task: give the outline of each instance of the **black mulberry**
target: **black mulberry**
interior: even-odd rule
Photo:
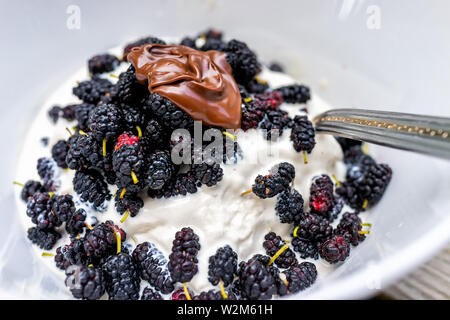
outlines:
[[[265,241],[263,242],[263,246],[266,251],[266,254],[272,257],[286,244],[282,239],[273,232],[269,232],[269,233],[265,235]],[[289,248],[285,249],[274,261],[277,266],[281,268],[287,268],[291,266],[294,266],[298,264],[298,262],[293,251]]]
[[[214,255],[209,258],[208,275],[208,279],[213,285],[217,285],[221,280],[224,286],[228,286],[232,283],[237,272],[238,256],[228,244],[226,246],[219,248]]]
[[[40,247],[42,249],[47,250],[51,250],[57,241],[57,240],[61,238],[61,235],[56,231],[52,229],[43,229],[35,227],[33,227],[28,229],[28,239],[33,243]]]
[[[139,300],[140,280],[137,268],[131,256],[126,253],[122,252],[116,255],[110,256],[102,266],[102,269],[104,274],[107,292],[110,300]]]
[[[190,227],[183,228],[175,234],[175,240],[173,241],[172,252],[169,257],[169,261],[168,268],[174,281],[184,283],[189,282],[198,271],[198,264],[197,255],[200,248],[199,238]]]
[[[310,154],[315,145],[315,131],[312,124],[306,116],[294,116],[294,122],[290,138],[293,143],[294,149],[298,152],[304,151]]]
[[[282,223],[298,223],[300,220],[303,213],[303,209],[304,201],[300,193],[296,190],[290,187],[279,194],[278,193],[277,202],[275,208],[276,213],[279,217]]]
[[[98,171],[94,170],[87,170],[83,171],[77,171],[74,177],[73,182],[74,191],[79,195],[81,201],[91,204],[94,209],[98,211],[104,211],[107,206],[107,201],[111,200],[111,195],[109,191],[108,186],[103,177]]]
[[[319,250],[320,256],[330,263],[333,264],[338,262],[343,261],[349,256],[350,252],[350,244],[342,236],[336,235],[322,243]]]
[[[168,294],[174,290],[174,283],[168,270],[167,261],[162,252],[158,250],[154,244],[147,242],[138,245],[133,252],[132,256],[138,267],[141,278],[149,282],[151,286],[152,286],[163,294]]]
[[[94,56],[88,60],[88,68],[90,73],[95,74],[99,74],[101,73],[113,71],[119,64],[119,60],[114,56],[109,54],[102,54]]]

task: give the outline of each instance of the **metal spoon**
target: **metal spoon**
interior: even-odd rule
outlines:
[[[315,117],[313,120],[317,132],[321,132],[395,148],[427,154],[447,159],[450,159],[450,118],[382,111],[355,109],[347,108],[349,109],[336,109],[327,111]]]

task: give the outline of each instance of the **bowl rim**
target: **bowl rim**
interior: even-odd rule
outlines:
[[[347,276],[341,279],[334,281],[332,284],[324,286],[305,295],[301,293],[287,297],[287,299],[294,300],[298,299],[319,300],[333,300],[362,299],[369,298],[378,294],[398,280],[414,270],[420,265],[428,261],[450,243],[450,234],[448,231],[450,228],[450,216],[420,238],[413,242],[408,246],[386,258],[383,258],[375,264],[377,270],[384,272],[381,276],[381,288],[375,289],[369,288],[366,283],[367,279],[371,277],[372,268],[363,267],[358,271],[352,272]]]

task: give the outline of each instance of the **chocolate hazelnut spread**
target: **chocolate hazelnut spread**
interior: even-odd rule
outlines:
[[[241,97],[237,84],[233,78],[231,68],[224,53],[212,50],[204,52],[181,45],[170,45],[150,44],[133,48],[126,59],[135,67],[137,80],[144,84],[148,83],[148,88],[151,93],[156,93],[169,99],[191,116],[194,120],[201,121],[206,125],[217,126],[229,129],[236,129],[241,127]]]

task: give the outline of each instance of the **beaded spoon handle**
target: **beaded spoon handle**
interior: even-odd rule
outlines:
[[[395,148],[405,150],[423,153],[447,159],[450,159],[450,118],[382,111],[355,109],[336,109],[327,111],[315,117],[313,120],[317,132],[321,132]]]

